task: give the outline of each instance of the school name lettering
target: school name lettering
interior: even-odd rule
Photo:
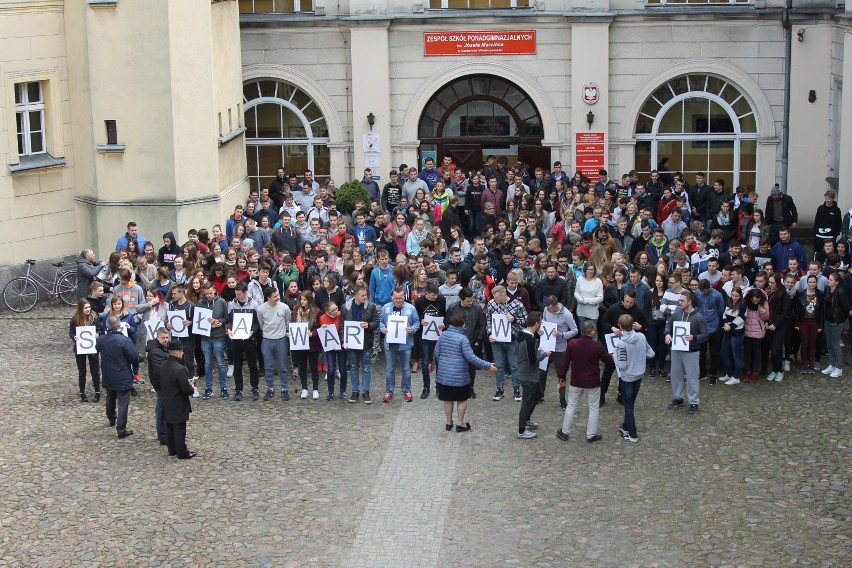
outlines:
[[[536,30],[505,30],[501,31],[436,32],[424,32],[424,52],[426,56],[495,55],[534,55],[536,51]]]
[[[517,41],[530,41],[535,38],[534,34],[528,33],[522,34],[484,34],[446,35],[433,35],[427,36],[427,43],[444,42],[465,42],[467,47],[471,42],[494,42]]]

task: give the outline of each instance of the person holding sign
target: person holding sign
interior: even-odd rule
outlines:
[[[687,378],[687,395],[690,406],[689,413],[695,413],[699,411],[699,355],[700,345],[708,340],[709,336],[706,322],[702,314],[693,305],[693,292],[683,289],[680,294],[679,306],[668,320],[666,324],[665,341],[667,345],[672,345],[671,356],[671,383],[673,394],[673,401],[668,405],[668,409],[677,409],[684,404],[683,392],[684,388],[683,377]],[[678,350],[679,344],[684,344],[687,350]],[[676,331],[675,323],[679,324]]]
[[[110,301],[110,307],[108,311],[101,315],[103,323],[102,334],[107,333],[106,322],[109,316],[115,316],[119,319],[120,323],[119,329],[121,333],[132,340],[135,347],[135,336],[138,328],[134,315],[130,313],[124,305],[124,302],[121,297],[113,296]],[[133,365],[134,383],[140,384],[144,383],[139,372],[138,362]]]
[[[371,360],[373,349],[374,335],[379,326],[379,307],[374,303],[368,301],[368,290],[363,286],[355,288],[353,297],[343,305],[344,336],[343,340],[345,346],[351,372],[351,388],[349,403],[357,402],[360,394],[365,404],[371,404],[370,390],[371,384]],[[361,331],[360,334],[350,332],[348,324],[357,324]],[[360,336],[360,342],[356,341]]]
[[[312,380],[312,400],[318,400],[320,396],[318,389],[319,376],[318,367],[318,358],[321,345],[317,332],[319,325],[319,312],[313,301],[313,295],[309,290],[300,294],[296,308],[293,310],[291,324],[305,324],[301,326],[290,326],[289,337],[293,346],[291,350],[294,366],[298,368],[302,388],[301,399],[308,398],[307,381],[308,369],[310,369]],[[299,349],[296,345],[304,345],[307,339],[308,347]]]
[[[262,351],[265,362],[265,378],[267,386],[267,391],[262,400],[269,401],[274,397],[274,376],[276,364],[278,366],[280,377],[281,395],[284,402],[290,399],[288,390],[289,374],[287,367],[287,357],[289,353],[287,342],[288,329],[291,318],[291,312],[288,306],[280,301],[280,295],[276,287],[265,292],[266,302],[257,308],[256,312],[263,337]]]
[[[173,338],[179,338],[184,347],[184,360],[191,378],[196,379],[194,356],[195,346],[195,337],[191,333],[192,318],[194,314],[195,304],[186,298],[186,286],[182,284],[175,284],[172,288],[172,297],[167,314],[166,328],[170,330]],[[196,388],[193,394],[193,398],[198,398],[200,394]]]
[[[633,443],[638,442],[638,436],[635,422],[634,409],[635,402],[646,367],[646,360],[652,358],[654,354],[643,334],[636,330],[633,319],[630,314],[622,314],[617,321],[619,332],[614,340],[615,350],[614,358],[620,374],[619,387],[624,408],[624,420],[619,427],[619,431],[623,440]]]
[[[488,369],[493,372],[498,369],[495,365],[476,356],[465,332],[466,318],[463,313],[457,313],[447,320],[449,325],[439,338],[435,347],[435,355],[438,365],[436,376],[436,392],[439,400],[443,401],[446,421],[445,426],[446,432],[453,428],[453,406],[457,406],[457,418],[458,422],[455,426],[457,432],[471,431],[471,424],[465,420],[465,416],[471,392],[468,370],[468,364],[480,369]]]
[[[614,334],[619,337],[622,331],[618,323],[623,315],[630,315],[632,330],[640,333],[644,333],[646,321],[644,313],[636,304],[636,292],[630,289],[622,297],[621,301],[609,307],[602,317],[601,326],[605,334]],[[605,397],[617,364],[611,361],[605,364],[602,375],[600,404],[602,408],[605,404]],[[616,402],[622,403],[622,395],[620,389]]]
[[[126,428],[127,424],[128,410],[131,393],[135,392],[133,382],[133,367],[138,365],[138,353],[132,340],[122,333],[122,323],[118,315],[109,315],[106,320],[107,333],[97,338],[97,348],[101,358],[101,367],[103,378],[103,387],[107,390],[106,413],[110,426],[116,426],[118,439],[122,439],[132,435],[133,431]]]
[[[518,377],[523,388],[522,401],[519,413],[518,432],[518,439],[532,439],[537,437],[537,433],[530,431],[538,428],[538,424],[531,420],[532,414],[538,402],[542,399],[540,374],[540,363],[545,359],[551,356],[553,352],[549,350],[545,351],[540,346],[538,334],[541,326],[542,312],[531,312],[526,319],[524,327],[516,337],[516,345],[518,364]],[[552,299],[558,302],[557,298],[552,297]]]
[[[438,285],[431,283],[426,286],[426,294],[415,301],[414,306],[417,311],[421,325],[421,342],[422,364],[423,388],[420,398],[425,399],[429,398],[431,382],[430,374],[433,365],[432,360],[435,346],[440,335],[445,326],[443,322],[446,314],[446,299],[439,295]]]
[[[405,302],[405,295],[402,288],[396,287],[391,294],[391,302],[383,306],[380,317],[379,330],[385,336],[384,344],[386,355],[386,391],[382,402],[388,403],[392,401],[395,385],[395,368],[398,361],[401,368],[403,393],[406,402],[412,402],[413,398],[411,394],[411,354],[414,334],[420,329],[420,323],[415,308],[410,304]]]
[[[86,364],[88,360],[93,385],[95,390],[94,400],[96,404],[100,399],[100,369],[99,356],[96,349],[97,331],[97,323],[98,317],[88,300],[80,298],[75,315],[70,320],[69,336],[75,344],[75,357],[78,370],[78,382],[81,402],[89,402],[86,393]]]
[[[743,294],[740,288],[732,288],[728,302],[728,306],[722,315],[721,328],[724,332],[721,344],[721,358],[727,373],[720,381],[724,384],[736,385],[740,383],[742,368],[742,350],[746,312],[746,307],[743,301]]]
[[[486,310],[486,323],[488,336],[497,368],[496,380],[496,391],[491,400],[498,401],[504,397],[504,386],[506,375],[511,375],[515,401],[521,401],[520,382],[517,377],[517,356],[515,347],[512,337],[519,333],[527,317],[527,311],[518,299],[510,300],[504,286],[495,286],[491,291],[493,299],[488,302]]]
[[[347,371],[346,366],[346,354],[340,341],[341,325],[342,320],[340,311],[336,302],[328,301],[322,307],[323,312],[319,318],[319,330],[321,342],[324,348],[327,365],[326,379],[328,388],[327,401],[334,400],[335,372],[339,368],[340,374],[340,386],[339,399],[346,400]]]
[[[547,300],[543,316],[542,328],[538,331],[539,335],[545,336],[551,333],[555,339],[555,346],[547,362],[547,370],[539,371],[539,379],[541,383],[541,402],[543,402],[547,379],[547,372],[551,366],[558,369],[569,340],[578,335],[578,327],[572,314],[566,307],[562,305],[557,297],[551,296]],[[567,405],[565,397],[566,389],[565,385],[560,382],[559,387],[560,405],[563,410]],[[546,329],[551,326],[556,326],[554,328]]]
[[[155,392],[155,422],[158,439],[161,445],[167,445],[166,432],[166,424],[164,416],[161,395],[161,391],[160,372],[163,365],[169,357],[167,346],[170,340],[169,331],[164,327],[160,327],[154,333],[154,338],[149,340],[146,345],[146,357],[148,369],[148,377],[151,385]]]
[[[259,376],[256,349],[256,339],[260,329],[256,313],[259,304],[249,296],[247,283],[241,281],[236,284],[234,291],[236,297],[230,302],[226,323],[227,334],[230,339],[233,356],[235,392],[234,401],[241,401],[243,397],[242,393],[244,384],[243,369],[244,362],[248,362],[250,384],[252,391],[252,400],[256,402],[259,398]]]
[[[222,400],[229,400],[227,385],[225,357],[225,349],[227,306],[226,302],[217,296],[215,287],[211,282],[205,281],[202,286],[203,292],[203,298],[197,303],[193,325],[193,333],[200,335],[201,347],[204,355],[205,375],[205,385],[204,400],[208,400],[212,394],[212,385],[213,375],[212,366],[214,358],[216,362],[221,396]],[[206,318],[201,315],[201,310],[210,310],[210,315]]]

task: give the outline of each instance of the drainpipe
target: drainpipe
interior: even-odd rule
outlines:
[[[792,42],[792,27],[789,12],[792,7],[792,0],[787,0],[786,4],[782,12],[782,25],[785,30],[785,65],[784,110],[782,130],[781,183],[780,184],[781,189],[785,194],[789,191],[787,185],[788,177],[789,147],[789,131],[790,111],[791,89],[791,64]]]

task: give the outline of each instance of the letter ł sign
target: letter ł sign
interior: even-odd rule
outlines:
[[[494,314],[492,317],[492,334],[497,342],[505,342],[507,343],[512,341],[511,334],[511,325],[506,314]]]
[[[690,334],[690,322],[673,322],[672,339],[672,350],[677,351],[689,351],[689,343],[685,338],[685,336]]]
[[[76,329],[76,352],[78,355],[83,354],[93,354],[97,353],[96,343],[97,335],[95,326],[78,326]]]
[[[212,317],[212,310],[204,308],[196,307],[194,311],[193,322],[193,334],[209,337],[211,332],[211,324],[208,320]]]
[[[365,341],[365,329],[360,326],[361,322],[355,321],[345,321],[343,330],[344,338],[344,346],[346,349],[359,350],[363,350]]]
[[[388,317],[386,339],[388,344],[405,344],[407,340],[407,334],[406,330],[407,326],[408,318],[400,315],[398,316],[393,315]]]

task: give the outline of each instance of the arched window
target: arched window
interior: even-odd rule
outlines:
[[[276,175],[277,168],[283,164],[288,173],[295,173],[300,179],[305,170],[313,171],[315,179],[320,180],[330,177],[329,135],[325,118],[314,100],[302,90],[295,86],[281,80],[259,80],[244,84],[247,165],[251,188],[268,187]]]
[[[723,78],[707,74],[688,74],[674,78],[658,88],[645,102],[638,117],[635,132],[635,164],[638,171],[645,174],[658,167],[664,158],[670,159],[669,170],[690,173],[700,171],[706,172],[710,183],[717,178],[724,178],[728,187],[745,186],[753,190],[756,181],[757,157],[757,122],[752,106],[744,94],[735,86]]]

